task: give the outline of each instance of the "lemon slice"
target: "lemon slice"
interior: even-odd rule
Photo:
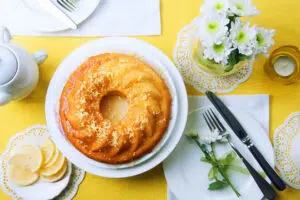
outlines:
[[[62,169],[60,169],[57,173],[50,176],[42,176],[42,179],[48,182],[56,182],[62,179],[66,173],[68,169],[68,162],[66,159],[63,165]]]
[[[9,159],[8,163],[11,165],[15,165],[21,168],[31,171],[30,164],[29,165],[30,160],[30,156],[25,154],[16,154],[12,156]]]
[[[53,156],[54,156],[56,147],[55,146],[53,142],[48,138],[47,138],[45,142],[43,144],[41,149],[44,159],[44,165],[45,165],[50,161]]]
[[[27,170],[16,165],[9,165],[8,172],[8,180],[9,180],[14,183],[18,185],[25,186],[31,185],[32,184],[36,182],[39,178],[39,174],[35,172],[30,172],[32,171]]]
[[[41,171],[41,175],[46,176],[50,176],[55,174],[60,170],[63,168],[64,163],[66,159],[59,151],[59,154],[57,160],[50,166],[46,168],[43,168]]]
[[[57,160],[60,153],[58,149],[56,147],[54,153],[54,154],[47,163],[44,164],[43,168],[47,168],[53,165]]]
[[[10,164],[14,164],[20,166],[18,167],[23,167],[23,168],[32,172],[34,172],[40,169],[43,163],[43,156],[39,147],[32,145],[25,145],[23,146],[22,146],[19,152],[13,156],[12,156],[10,160]]]

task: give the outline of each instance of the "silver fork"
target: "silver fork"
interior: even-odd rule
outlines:
[[[74,0],[57,0],[57,3],[62,7],[68,11],[71,12],[75,9],[76,9],[76,1]]]
[[[267,181],[253,168],[240,152],[236,149],[231,140],[231,137],[229,133],[220,121],[219,119],[211,108],[206,110],[203,114],[204,119],[210,130],[213,132],[217,129],[222,137],[222,138],[226,138],[229,144],[241,159],[254,179],[257,184],[264,195],[264,198],[270,200],[275,199],[276,195],[275,191]]]

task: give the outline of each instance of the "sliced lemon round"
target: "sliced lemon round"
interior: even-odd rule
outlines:
[[[32,184],[36,182],[39,178],[39,174],[35,172],[30,172],[32,171],[27,170],[16,165],[9,165],[8,170],[8,180],[9,180],[14,183],[18,185],[25,186],[31,185]]]
[[[44,165],[46,165],[51,159],[54,155],[55,154],[55,150],[56,148],[54,144],[50,139],[51,138],[47,138],[43,144],[41,148],[42,153],[44,158]]]
[[[23,168],[32,172],[38,171],[41,167],[43,163],[43,156],[41,151],[40,148],[34,145],[25,145],[21,147],[17,154],[13,155],[10,160],[10,163],[13,164],[17,165]]]
[[[68,169],[68,162],[66,159],[63,165],[62,169],[61,169],[56,173],[50,176],[42,176],[42,179],[48,182],[56,182],[62,179],[66,173]]]
[[[55,174],[60,170],[63,168],[64,163],[66,159],[59,151],[59,154],[57,160],[53,163],[54,164],[46,168],[41,169],[41,175],[46,176],[50,176]]]
[[[51,166],[56,162],[58,158],[60,153],[58,149],[56,147],[54,153],[54,154],[47,163],[44,164],[43,168],[47,168]]]
[[[31,171],[30,166],[28,163],[30,162],[30,156],[25,154],[23,154],[19,153],[21,154],[16,154],[11,156],[8,161],[9,164],[11,165],[15,165],[21,168]]]

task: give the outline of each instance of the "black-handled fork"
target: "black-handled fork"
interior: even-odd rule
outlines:
[[[225,137],[232,148],[237,154],[241,159],[254,179],[256,183],[259,187],[263,194],[265,199],[271,200],[275,199],[276,195],[275,191],[269,183],[256,171],[244,157],[235,147],[233,143],[231,141],[231,137],[230,135],[220,121],[213,111],[212,109],[207,109],[203,114],[204,119],[210,130],[213,132],[217,129],[222,137]]]

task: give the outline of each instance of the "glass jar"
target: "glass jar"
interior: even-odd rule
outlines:
[[[284,84],[290,84],[294,83],[300,79],[300,52],[298,47],[290,45],[286,45],[278,48],[274,50],[271,54],[269,58],[264,65],[265,73],[273,80],[282,82]]]
[[[251,58],[243,61],[238,62],[237,64],[231,67],[222,65],[223,64],[217,64],[213,62],[203,58],[203,47],[201,41],[198,39],[197,39],[194,45],[193,53],[193,57],[194,61],[201,70],[206,73],[213,76],[226,76],[231,75],[237,72],[246,65],[248,65],[252,63],[251,60]]]

